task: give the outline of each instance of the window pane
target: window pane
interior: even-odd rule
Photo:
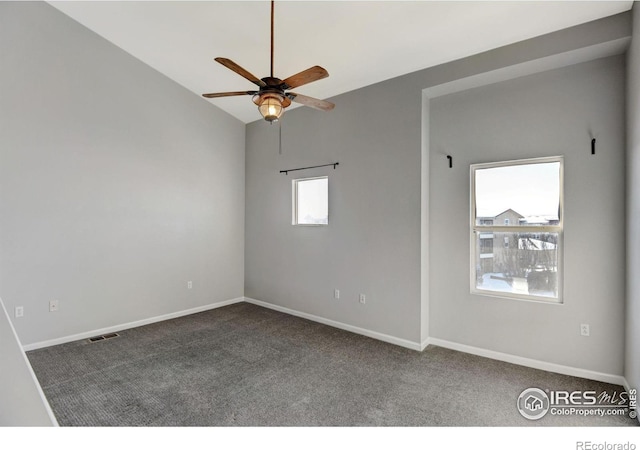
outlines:
[[[560,176],[560,162],[546,162],[479,169],[475,170],[476,225],[515,226],[559,225]]]
[[[297,214],[296,221],[297,224],[328,224],[328,178],[319,178],[317,179],[299,180],[296,182],[297,196],[297,206],[296,210]]]
[[[559,233],[476,232],[476,289],[501,292],[554,298],[558,298],[558,269]]]

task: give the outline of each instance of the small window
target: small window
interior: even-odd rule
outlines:
[[[328,225],[328,177],[320,177],[292,180],[293,199],[293,225]]]
[[[521,299],[561,302],[562,284],[561,270],[563,225],[562,214],[563,204],[562,195],[563,161],[560,157],[471,165],[471,293]],[[487,236],[500,240],[502,245],[494,246],[490,255],[487,246]]]

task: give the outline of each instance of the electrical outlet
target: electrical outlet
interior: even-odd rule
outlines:
[[[359,297],[359,303],[364,304],[366,304],[366,298],[365,294],[360,294]]]
[[[22,306],[16,306],[15,309],[15,316],[16,318],[23,317],[24,313],[24,307]]]
[[[57,300],[51,300],[49,303],[49,311],[51,312],[55,312],[59,310],[59,301]]]
[[[590,336],[590,328],[589,324],[581,324],[580,327],[580,331],[582,336]]]
[[[334,292],[334,297],[335,299],[339,299],[340,297],[340,291],[337,289],[335,289]]]
[[[188,289],[192,289],[193,285],[193,282],[192,281],[188,281],[187,283],[187,287]]]

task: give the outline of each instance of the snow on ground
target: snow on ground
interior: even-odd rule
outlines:
[[[509,282],[505,280],[505,275],[501,273],[485,273],[482,277],[482,283],[477,285],[477,289],[482,290],[514,293],[515,291]],[[555,293],[550,291],[535,291],[528,294],[545,297],[555,297]]]

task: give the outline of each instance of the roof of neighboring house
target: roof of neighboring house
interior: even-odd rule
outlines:
[[[504,215],[509,213],[517,216],[520,222],[525,224],[532,225],[547,225],[551,222],[556,221],[556,222],[560,219],[556,216],[546,215],[548,216],[536,215],[525,216],[510,208],[494,216],[477,216],[477,220],[494,220],[500,216]]]
[[[502,215],[509,213],[516,215],[520,218],[524,218],[525,217],[512,209],[510,208],[506,210],[495,216],[496,218]]]

